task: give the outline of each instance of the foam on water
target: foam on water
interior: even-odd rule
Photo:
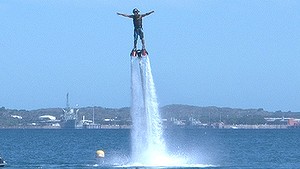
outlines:
[[[181,165],[173,165],[163,166],[147,165],[130,165],[114,166],[117,168],[141,168],[139,169],[148,168],[153,168],[168,169],[183,168],[187,169],[192,168],[211,168],[220,167],[218,166],[206,164],[183,164]]]

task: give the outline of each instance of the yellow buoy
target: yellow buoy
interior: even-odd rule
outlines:
[[[103,150],[97,150],[96,153],[97,158],[104,158],[105,156],[105,154]]]

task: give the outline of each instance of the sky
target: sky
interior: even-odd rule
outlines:
[[[155,10],[153,14],[143,18],[143,23],[146,45],[148,51],[160,106],[171,104],[184,104],[198,106],[212,106],[238,108],[262,108],[268,111],[300,111],[300,0],[229,0],[225,1],[215,0],[143,0],[50,0],[0,0],[0,106],[13,109],[23,109],[30,110],[42,108],[65,107],[66,103],[66,94],[69,93],[71,106],[99,106],[111,108],[129,107],[131,103],[130,80],[130,52],[133,47],[133,25],[131,19],[116,15],[116,12],[131,14],[135,6],[143,13]]]

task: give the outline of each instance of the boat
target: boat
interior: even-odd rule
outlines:
[[[66,119],[68,120],[63,120],[60,124],[61,128],[64,129],[75,129],[76,127],[76,120],[74,119]]]
[[[64,111],[62,112],[64,112],[62,120],[60,124],[62,129],[75,129],[77,124],[77,116],[79,109],[73,108],[72,109],[69,105],[69,93],[67,93],[67,99],[66,108],[62,110]]]
[[[0,167],[4,167],[6,164],[6,163],[0,156]]]

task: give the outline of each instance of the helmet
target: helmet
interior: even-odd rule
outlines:
[[[140,11],[136,8],[134,8],[133,11],[133,13],[139,13]]]

